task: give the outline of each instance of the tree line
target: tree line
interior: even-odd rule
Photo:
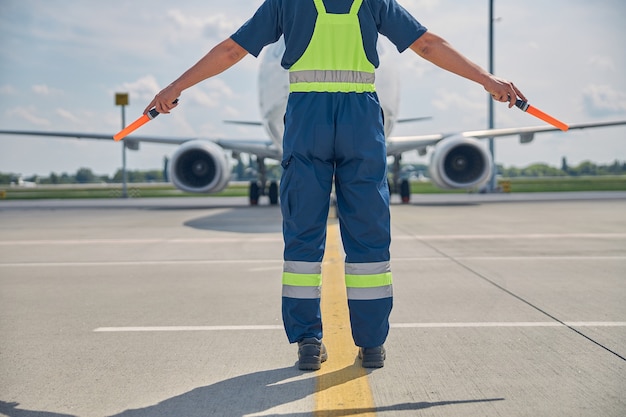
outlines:
[[[596,176],[609,175],[626,175],[626,161],[615,161],[611,164],[602,165],[587,161],[571,167],[563,157],[561,167],[554,167],[544,163],[535,163],[523,168],[513,167],[506,168],[502,165],[497,165],[498,174],[505,178],[528,177]],[[48,176],[33,176],[25,177],[19,174],[9,173],[0,173],[0,185],[17,184],[21,181],[40,184],[83,184],[106,183],[123,183],[123,170],[119,170],[112,176],[94,174],[90,168],[79,168],[75,174],[64,173],[60,174],[52,173]],[[149,170],[147,171],[127,171],[127,182],[134,183],[166,182],[168,179],[166,170]],[[234,180],[248,181],[256,178],[256,170],[252,162],[246,166],[242,164],[235,164],[232,169]],[[402,164],[402,177],[422,176],[428,177],[428,166],[423,164]],[[267,165],[268,179],[280,179],[280,165]]]
[[[599,165],[589,161],[585,161],[575,166],[569,166],[567,162],[566,158],[562,158],[562,163],[560,168],[552,167],[546,164],[541,163],[533,164],[525,168],[515,168],[517,167],[506,168],[498,166],[499,173],[504,177],[512,178],[515,177],[547,177],[570,176],[591,176],[614,175],[622,175],[626,174],[626,161],[621,162],[616,159],[612,164],[604,165]]]
[[[120,168],[113,176],[94,174],[90,168],[79,168],[75,174],[61,173],[63,174],[51,173],[48,177],[36,175],[25,177],[18,174],[8,173],[0,173],[0,184],[17,184],[21,181],[48,185],[61,184],[88,184],[111,183],[123,183],[123,172]],[[165,182],[164,172],[160,170],[150,170],[148,171],[127,171],[127,181],[134,183]]]

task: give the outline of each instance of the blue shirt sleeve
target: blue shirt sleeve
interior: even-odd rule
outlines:
[[[309,43],[314,29],[317,14],[313,1],[291,0],[266,0],[260,7],[251,19],[230,37],[251,54],[257,57],[264,46],[275,42],[284,34],[286,49],[282,59],[281,65],[287,69],[301,57]]]
[[[400,53],[406,50],[410,45],[427,31],[427,28],[417,21],[410,13],[394,0],[377,0],[373,1],[368,1],[372,10],[372,15],[375,21],[378,32],[388,38],[397,48]]]
[[[282,0],[266,0],[249,20],[230,37],[249,53],[257,58],[261,51],[266,45],[276,42],[283,33],[282,14]]]

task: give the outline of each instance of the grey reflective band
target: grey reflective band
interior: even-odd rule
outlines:
[[[302,299],[321,299],[321,287],[315,287],[305,286],[303,287],[299,286],[283,285],[282,288],[282,296],[284,297]]]
[[[347,298],[350,300],[374,300],[378,299],[389,298],[393,296],[393,289],[392,284],[388,286],[377,287],[367,288],[347,288]]]
[[[368,72],[345,70],[303,70],[299,71],[294,71],[289,74],[291,84],[300,83],[343,83],[366,84],[374,84],[375,80],[375,74]]]
[[[346,275],[371,275],[382,274],[386,273],[391,272],[391,267],[389,261],[382,261],[384,262],[362,263],[345,263],[345,271]]]
[[[283,272],[299,274],[321,274],[321,262],[315,262],[293,261],[284,261],[283,268]]]

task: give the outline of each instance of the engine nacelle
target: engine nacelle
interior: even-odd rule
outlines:
[[[195,140],[183,143],[174,153],[169,161],[168,170],[171,180],[175,187],[185,192],[200,193],[211,193],[218,192],[225,188],[229,181],[231,173],[230,164],[223,150],[219,145],[208,141]]]
[[[492,171],[492,159],[490,153],[480,141],[474,138],[467,138],[459,136],[445,139],[439,142],[435,147],[429,167],[431,179],[438,187],[445,189],[466,189],[479,188],[489,181]]]

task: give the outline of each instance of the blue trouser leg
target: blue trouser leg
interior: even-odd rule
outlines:
[[[337,163],[335,177],[338,211],[342,239],[346,256],[346,281],[348,293],[348,300],[353,338],[357,346],[372,347],[382,345],[386,339],[389,329],[389,317],[392,307],[392,292],[390,280],[389,259],[390,234],[389,191],[387,181],[387,160],[384,134],[379,106],[371,97],[360,95],[349,97],[342,112],[344,122],[338,125],[338,138],[336,148]],[[388,272],[388,284],[370,284],[370,276],[377,276],[382,272]],[[370,123],[354,123],[358,120],[366,120]]]
[[[284,258],[286,265],[297,264],[290,281],[297,280],[298,274],[302,275],[303,283],[296,286],[288,286],[283,273],[283,320],[288,339],[293,343],[307,337],[322,338],[322,330],[319,291],[314,284],[306,282],[311,272],[320,271],[325,246],[326,228],[334,170],[332,155],[333,130],[332,125],[325,116],[327,103],[319,100],[321,96],[314,94],[291,94],[287,109],[284,140],[283,171],[280,187],[280,201],[283,218]]]
[[[283,319],[288,338],[292,343],[306,337],[322,337],[321,314],[319,308],[319,290],[312,282],[310,273],[322,260],[325,246],[326,226],[333,176],[335,176],[341,232],[347,263],[373,265],[389,262],[389,197],[386,179],[386,154],[380,109],[376,96],[371,94],[296,93],[290,95],[286,118],[284,143],[283,172],[280,189],[285,247],[284,256],[286,267],[283,277]],[[358,288],[352,290],[348,288],[353,337],[358,346],[369,347],[383,344],[388,332],[388,319],[391,308],[391,292]],[[301,275],[303,284],[296,283]]]

